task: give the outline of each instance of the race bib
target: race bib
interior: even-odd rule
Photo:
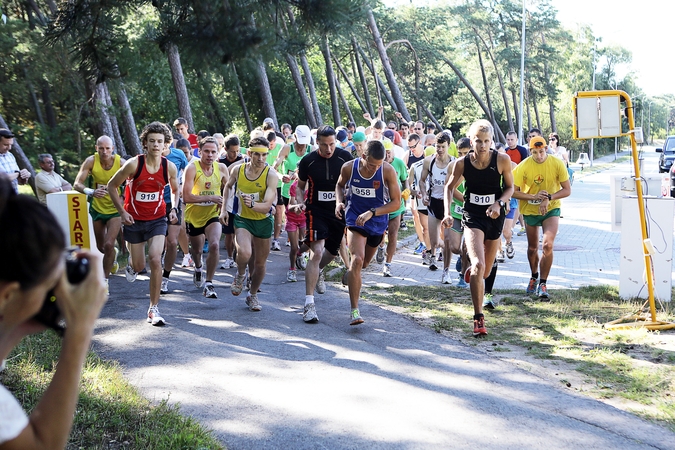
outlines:
[[[318,201],[335,201],[336,197],[335,196],[335,191],[318,191]]]
[[[475,194],[471,194],[469,199],[470,203],[477,205],[483,206],[487,206],[491,205],[495,203],[495,194],[483,195]]]
[[[433,179],[433,185],[436,186],[440,186],[444,185],[445,181],[446,180],[442,179],[438,178],[440,179]]]
[[[454,214],[458,215],[462,215],[463,213],[463,207],[458,204],[454,204],[453,206],[453,210]]]
[[[107,185],[105,184],[97,184],[96,187],[96,189],[102,189],[106,191],[107,191]]]
[[[137,191],[135,197],[136,201],[143,202],[158,202],[160,197],[160,193],[158,192],[143,192]]]
[[[375,189],[373,188],[362,188],[354,186],[351,187],[352,194],[365,198],[375,198]]]
[[[528,200],[528,204],[537,205],[541,204],[542,200],[538,199],[534,199],[536,200]]]

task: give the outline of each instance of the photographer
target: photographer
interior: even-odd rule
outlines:
[[[107,298],[100,255],[81,250],[75,254],[78,262],[85,258],[89,261],[89,272],[81,283],[71,285],[66,277],[64,252],[65,238],[54,217],[47,208],[31,197],[16,194],[9,179],[0,176],[0,235],[4,237],[0,242],[0,254],[4,255],[0,263],[0,360],[7,358],[11,350],[26,335],[43,331],[46,327],[33,319],[41,309],[49,292],[53,289],[61,313],[67,324],[57,368],[49,387],[28,418],[17,401],[5,387],[0,384],[0,450],[44,448],[65,448],[70,431],[78,396],[78,386],[82,368],[89,346],[96,320]]]

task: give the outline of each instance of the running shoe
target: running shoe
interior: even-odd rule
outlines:
[[[391,275],[390,264],[386,263],[385,263],[383,267],[383,276],[386,277],[391,277]]]
[[[281,247],[279,241],[276,239],[275,239],[272,241],[271,248],[272,251],[280,251],[281,249]]]
[[[286,248],[287,247],[290,247],[291,245],[290,241],[287,239],[285,243]]]
[[[381,264],[384,262],[385,258],[385,248],[381,246],[379,246],[377,250],[376,258],[376,262],[379,264]]]
[[[316,292],[320,294],[324,294],[326,290],[325,277],[323,269],[320,272],[319,277],[316,284]]]
[[[220,266],[220,269],[229,269],[236,266],[236,264],[231,258],[227,258]]]
[[[297,282],[296,270],[294,269],[289,269],[287,273],[287,281],[290,282]]]
[[[537,280],[534,278],[530,278],[526,291],[527,294],[531,294],[535,293],[537,284]]]
[[[133,283],[136,279],[137,278],[137,274],[133,269],[130,264],[128,264],[125,269],[125,275],[128,282]]]
[[[517,232],[517,236],[522,236],[526,234],[526,231],[524,227],[521,227],[519,231]]]
[[[469,286],[469,284],[465,281],[463,276],[460,273],[458,282],[456,286],[460,288],[468,288]]]
[[[423,253],[426,249],[426,247],[424,243],[420,242],[413,252],[413,253],[418,255]]]
[[[169,278],[163,277],[160,289],[160,294],[168,294],[169,292],[168,284],[169,282]]]
[[[307,323],[316,323],[319,321],[318,316],[316,312],[315,304],[314,303],[310,303],[310,304],[305,305],[303,311],[303,321]]]
[[[106,294],[109,295],[109,279],[107,278],[105,278],[104,281],[105,282]]]
[[[439,254],[437,258],[437,261],[442,262],[443,260],[443,255],[442,251],[439,251]]]
[[[404,231],[408,229],[408,227],[405,221],[402,220],[400,224],[400,230],[402,230]]]
[[[309,258],[308,253],[304,252],[306,253],[301,253],[296,256],[296,262],[295,262],[297,270],[305,270],[307,265],[308,259]]]
[[[209,251],[209,243],[206,239],[203,248],[203,253],[208,253]]]
[[[204,285],[203,293],[204,297],[209,298],[217,298],[217,294],[214,287],[212,283],[211,283]]]
[[[234,279],[231,285],[231,291],[232,295],[236,296],[240,295],[243,289],[243,287],[245,275],[241,275],[237,274]]]
[[[359,310],[358,308],[351,310],[351,320],[350,325],[356,325],[364,323],[364,321],[360,315]]]
[[[137,273],[141,275],[145,275],[149,272],[147,272],[147,268],[145,267],[140,271]]]
[[[506,255],[509,259],[513,259],[515,255],[515,250],[514,250],[512,242],[507,242],[505,247],[506,249]]]
[[[489,309],[490,310],[494,310],[497,306],[496,302],[492,294],[491,293],[487,293],[485,294],[484,295],[483,304],[483,308]]]
[[[193,275],[193,282],[196,288],[201,288],[204,286],[204,279],[203,272],[201,268],[199,269],[195,268]]]
[[[488,334],[484,321],[484,316],[481,315],[478,319],[474,319],[474,325],[473,336],[477,337],[478,336],[485,336]]]
[[[431,271],[435,271],[439,268],[438,267],[436,263],[436,259],[435,256],[431,255],[429,259],[429,268]]]
[[[470,268],[466,270],[464,274],[464,280],[468,285],[470,282],[471,272],[471,268]]]
[[[504,263],[505,259],[505,255],[503,250],[499,250],[496,257],[496,261],[499,263]]]
[[[194,264],[193,263],[191,256],[189,254],[185,254],[187,255],[184,255],[181,267],[185,268],[190,267]]]
[[[119,264],[117,260],[119,254],[119,250],[115,247],[115,255],[113,263],[111,270],[111,274],[115,274],[118,272],[119,268]]]
[[[147,318],[147,322],[152,324],[154,326],[161,326],[165,325],[165,321],[161,316],[157,305],[153,305],[148,309]]]
[[[461,274],[462,265],[461,260],[461,256],[457,259],[456,263],[455,268],[457,272]]]
[[[443,271],[441,282],[443,284],[450,284],[451,282],[451,276],[449,272],[449,268],[445,268]]]
[[[424,265],[430,265],[431,259],[431,252],[427,251],[424,251],[422,255],[423,262],[421,263]]]
[[[257,312],[262,310],[262,308],[258,301],[257,294],[249,294],[247,297],[246,301],[246,305],[247,305],[250,311],[252,311]]]
[[[538,296],[541,301],[550,301],[550,298],[548,293],[546,284],[544,283],[540,283],[537,289],[536,295]]]
[[[344,286],[348,286],[349,273],[350,272],[346,270],[343,274],[341,280],[341,281]]]

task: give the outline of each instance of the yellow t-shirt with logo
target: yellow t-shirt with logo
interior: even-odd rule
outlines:
[[[270,211],[263,213],[254,211],[246,205],[241,196],[241,194],[253,195],[253,202],[263,202],[267,186],[267,179],[271,167],[267,165],[255,180],[249,180],[245,175],[246,164],[240,164],[236,188],[236,192],[233,207],[233,213],[245,219],[258,220],[264,219],[270,216]]]
[[[514,185],[520,188],[522,192],[534,195],[541,191],[547,191],[550,195],[558,192],[561,188],[561,183],[569,179],[569,175],[563,161],[549,154],[543,163],[537,163],[532,156],[525,159],[513,169]],[[519,200],[519,211],[524,215],[540,215],[539,207],[540,201]],[[548,207],[548,211],[556,208],[560,208],[561,200],[550,200]]]
[[[120,155],[114,155],[114,159],[112,167],[108,170],[104,170],[100,160],[100,155],[97,153],[94,154],[94,163],[91,174],[94,184],[94,189],[105,188],[107,191],[107,184],[114,174],[118,171],[121,166],[121,159]],[[99,198],[95,197],[92,197],[91,204],[92,208],[100,214],[107,215],[117,214],[118,212],[108,194],[104,197]]]
[[[213,171],[210,176],[206,176],[201,165],[201,161],[194,161],[194,165],[196,169],[194,184],[191,193],[194,195],[208,196],[206,195],[220,195],[221,191],[221,176],[219,166],[217,162],[212,165]],[[219,216],[219,208],[218,204],[211,202],[206,202],[202,203],[187,203],[185,209],[185,220],[195,227],[198,228],[204,227],[209,220]]]

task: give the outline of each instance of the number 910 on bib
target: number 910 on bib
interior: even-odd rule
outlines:
[[[495,194],[482,195],[476,194],[471,194],[469,199],[470,203],[477,205],[483,206],[487,206],[492,205],[495,201]]]

